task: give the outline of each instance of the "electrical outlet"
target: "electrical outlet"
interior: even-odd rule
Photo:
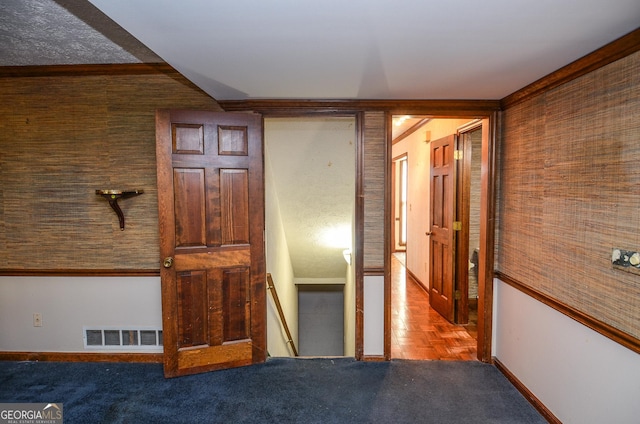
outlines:
[[[612,251],[611,261],[614,269],[616,269],[636,274],[640,274],[640,252],[614,248]]]
[[[36,327],[42,327],[42,315],[39,313],[34,313],[33,316],[33,326]]]

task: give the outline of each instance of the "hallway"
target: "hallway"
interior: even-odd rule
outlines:
[[[429,306],[428,294],[411,277],[407,275],[405,267],[396,256],[392,254],[391,265],[392,293],[392,314],[391,355],[392,359],[439,360],[477,360],[477,326],[477,309],[470,309],[470,321],[468,325],[453,325],[447,321]]]

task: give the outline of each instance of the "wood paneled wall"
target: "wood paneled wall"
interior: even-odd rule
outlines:
[[[640,276],[614,269],[611,263],[612,247],[640,251],[640,53],[636,53],[507,108],[503,115],[503,131],[500,160],[500,207],[499,212],[497,269],[499,273],[601,322],[640,340]]]
[[[74,75],[0,78],[0,271],[72,271],[93,270],[154,271],[159,270],[159,254],[155,146],[155,110],[161,108],[180,108],[222,110],[214,100],[198,89],[176,72],[109,73],[108,70],[97,75]],[[106,200],[94,194],[96,189],[144,189],[144,195],[118,201],[125,215],[125,231],[120,230],[117,217]]]

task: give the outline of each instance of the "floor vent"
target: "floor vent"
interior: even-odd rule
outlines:
[[[103,327],[83,327],[83,336],[85,349],[142,350],[154,350],[161,351],[163,345],[162,330],[157,328],[139,327],[132,326],[123,328]]]

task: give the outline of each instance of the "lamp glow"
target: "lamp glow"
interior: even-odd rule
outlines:
[[[325,228],[320,235],[320,243],[324,246],[332,248],[344,248],[352,245],[352,233],[351,226],[347,224]]]

